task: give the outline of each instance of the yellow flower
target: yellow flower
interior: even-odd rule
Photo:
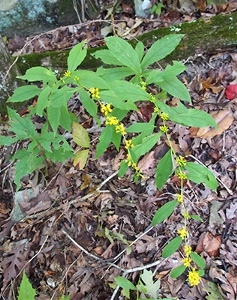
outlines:
[[[68,69],[66,72],[65,70],[64,76],[69,77],[71,76],[71,73]]]
[[[180,230],[178,230],[178,233],[183,240],[188,234],[188,232],[186,228],[187,227],[184,227]]]
[[[112,116],[107,116],[106,121],[106,123],[104,124],[109,125],[116,125],[120,122],[119,121],[116,117]]]
[[[154,112],[158,114],[160,113],[160,110],[157,106],[154,108]]]
[[[93,87],[89,89],[90,93],[91,93],[91,97],[94,98],[98,98],[99,99],[100,98],[99,94],[99,90],[100,89],[96,88]]]
[[[133,146],[132,140],[125,140],[125,149],[128,149],[134,147],[134,144]]]
[[[183,179],[183,180],[187,179],[187,174],[185,172],[179,171],[177,172],[176,173],[176,174],[179,179]]]
[[[78,76],[74,76],[73,80],[74,78],[74,81],[79,82],[80,78]]]
[[[168,132],[168,128],[165,124],[164,126],[160,126],[160,130],[164,133],[167,133]]]
[[[191,246],[187,245],[184,245],[183,248],[184,252],[186,257],[189,256],[192,250]]]
[[[183,203],[183,194],[176,194],[178,202]]]
[[[186,160],[183,156],[179,156],[177,159],[177,162],[178,166],[182,167],[185,166],[186,166],[187,161]]]
[[[154,103],[156,99],[150,92],[151,97],[150,101]]]
[[[183,214],[184,218],[189,219],[190,219],[190,216],[188,212],[187,211]]]
[[[194,267],[191,271],[189,271],[188,275],[188,279],[191,286],[197,286],[200,282],[201,278],[198,273],[195,269]]]
[[[110,113],[112,112],[111,104],[106,104],[108,105],[101,104],[101,112],[106,116]]]
[[[124,130],[124,125],[122,124],[120,124],[116,126],[116,133],[122,133],[120,134],[125,135],[126,133],[125,128]]]
[[[192,259],[188,257],[184,257],[186,258],[182,259],[182,263],[183,262],[185,267],[189,267],[192,261]]]
[[[163,121],[165,121],[169,120],[169,115],[166,113],[162,112],[160,116]]]

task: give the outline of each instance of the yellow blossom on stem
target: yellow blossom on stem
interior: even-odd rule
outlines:
[[[120,122],[119,121],[116,117],[112,116],[107,116],[106,121],[106,123],[104,124],[109,125],[116,125]]]
[[[100,98],[99,94],[99,90],[100,89],[96,88],[93,87],[89,89],[90,94],[91,92],[91,97],[94,98],[100,99],[98,98]]]
[[[187,257],[191,254],[192,249],[191,246],[187,245],[184,245],[183,248],[186,258]]]
[[[154,112],[158,114],[160,113],[160,110],[157,106],[154,108]]]
[[[186,228],[187,227],[184,227],[180,230],[178,230],[178,233],[182,239],[183,241],[188,234],[188,232]]]
[[[160,115],[161,119],[164,121],[170,120],[169,119],[169,115],[166,113],[162,112]]]
[[[111,104],[106,104],[108,105],[101,104],[101,112],[106,116],[110,113],[112,112]]]
[[[178,202],[181,203],[183,203],[183,194],[176,194]]]
[[[197,286],[200,282],[201,278],[198,273],[195,269],[194,267],[190,272],[189,270],[188,276],[188,280],[191,286]]]
[[[189,219],[190,219],[190,216],[188,212],[187,211],[183,214],[184,218]]]
[[[133,146],[132,140],[125,140],[125,149],[128,149],[134,147],[134,144]]]
[[[154,103],[156,99],[150,92],[151,97],[150,101]]]
[[[125,128],[124,130],[124,125],[122,124],[120,124],[116,126],[116,133],[122,133],[120,134],[125,135],[126,133]]]
[[[161,126],[160,125],[160,129],[163,133],[167,133],[168,131],[168,127],[165,125]]]
[[[71,73],[68,69],[66,72],[65,70],[64,76],[69,77],[71,76]]]
[[[185,267],[190,267],[190,265],[192,261],[192,259],[188,257],[184,257],[186,258],[182,259],[182,263],[183,262]]]
[[[182,167],[186,166],[187,161],[186,160],[183,156],[179,156],[177,159],[177,162],[178,166]]]
[[[183,179],[183,180],[187,179],[187,174],[186,173],[182,171],[178,171],[177,173],[176,171],[176,174],[179,179]]]

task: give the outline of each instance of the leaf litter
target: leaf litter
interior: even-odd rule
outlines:
[[[2,231],[0,234],[1,246],[0,276],[1,280],[1,297],[13,299],[12,291],[20,285],[21,271],[25,270],[38,295],[37,299],[56,299],[62,295],[70,293],[72,299],[110,299],[114,291],[109,284],[113,282],[114,278],[122,275],[122,270],[143,267],[157,261],[161,261],[156,268],[152,267],[156,277],[161,279],[160,294],[164,297],[178,297],[182,299],[236,299],[237,244],[236,163],[237,159],[236,146],[237,110],[235,98],[236,62],[237,53],[234,51],[190,58],[186,63],[187,70],[181,76],[188,88],[193,100],[192,106],[211,113],[219,126],[218,130],[212,128],[190,129],[180,125],[170,125],[172,143],[176,145],[178,151],[189,157],[193,156],[210,168],[221,182],[216,194],[201,184],[197,185],[187,182],[185,188],[185,196],[189,213],[200,215],[204,222],[190,222],[191,244],[207,261],[206,276],[203,280],[204,289],[196,288],[190,289],[183,276],[175,280],[169,277],[169,271],[180,263],[182,258],[178,252],[166,260],[162,260],[161,253],[168,240],[174,238],[176,230],[181,226],[179,213],[175,211],[170,218],[154,228],[150,228],[151,220],[157,209],[172,199],[179,189],[174,175],[160,192],[154,188],[155,163],[167,152],[167,148],[158,143],[149,154],[145,155],[139,163],[150,179],[134,184],[129,176],[119,179],[115,176],[119,163],[123,156],[123,152],[117,153],[113,147],[109,148],[104,155],[96,161],[89,159],[84,169],[80,170],[69,161],[63,165],[49,166],[47,174],[24,178],[25,185],[23,201],[18,201],[22,214],[20,220],[12,220],[11,216],[15,206],[13,199],[17,199],[17,194],[12,193],[12,171],[7,167],[9,163],[7,156],[9,149],[3,148],[2,170],[7,170],[1,173],[2,185],[0,205],[0,219]],[[89,43],[94,46],[101,43],[100,25],[95,26],[93,32],[88,23],[86,30],[81,25],[74,29],[66,27],[52,33],[50,44],[48,36],[42,35],[25,49],[26,53],[53,50],[59,37],[69,36],[68,42],[63,38],[60,45],[66,47],[78,36],[89,36]],[[172,22],[179,22],[181,12],[170,9],[163,16],[163,21],[167,26]],[[138,113],[133,116],[136,120],[148,122],[151,114],[149,107],[141,107]],[[144,22],[133,21],[130,28],[123,31],[135,34],[145,30]],[[88,118],[83,110],[77,107],[71,99],[71,107],[84,122]],[[180,9],[189,12],[183,15],[186,20],[191,20],[190,9],[183,3]],[[196,1],[201,13],[207,9],[205,1]],[[136,283],[139,272],[131,272],[129,278]],[[93,140],[98,138],[98,132],[91,130],[90,134]],[[32,196],[29,191],[39,188],[39,193]],[[92,158],[95,151],[95,143],[91,146]],[[143,273],[145,282],[151,273]],[[120,15],[126,19],[126,27],[130,18]],[[90,130],[92,124],[88,123],[86,128]],[[131,254],[126,248],[129,243]],[[41,182],[48,182],[42,188]],[[158,20],[151,25],[157,26]],[[207,8],[214,14],[213,8]],[[117,265],[116,269],[112,263]]]

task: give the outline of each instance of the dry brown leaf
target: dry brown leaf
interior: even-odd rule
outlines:
[[[205,251],[208,255],[212,257],[216,257],[219,253],[219,251],[221,244],[221,236],[215,236],[210,233],[211,232],[207,232],[203,240],[203,247]]]
[[[211,127],[207,127],[201,128],[199,129],[196,136],[200,138],[212,138],[216,136],[221,134],[231,126],[234,120],[234,118],[231,111],[227,109],[226,109],[214,114],[216,115],[211,114],[215,120],[218,126],[218,128],[216,129]]]

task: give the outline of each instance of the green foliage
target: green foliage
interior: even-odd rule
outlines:
[[[24,271],[23,274],[22,280],[18,291],[18,295],[17,299],[20,300],[34,300],[36,295],[36,291],[35,290],[32,286]]]
[[[13,136],[0,136],[0,144],[8,146],[19,141],[25,141],[24,148],[17,151],[11,159],[16,159],[14,182],[18,191],[21,187],[21,178],[37,169],[45,168],[48,160],[55,162],[63,162],[67,159],[74,157],[74,165],[80,170],[84,168],[90,154],[90,139],[87,131],[78,122],[76,116],[68,111],[68,102],[71,97],[78,94],[81,102],[88,114],[92,116],[99,126],[103,127],[96,148],[95,158],[100,157],[112,143],[118,151],[122,146],[125,150],[126,156],[121,162],[118,175],[123,177],[129,168],[133,169],[135,182],[140,178],[144,176],[138,166],[139,159],[155,146],[163,135],[168,142],[169,149],[157,164],[156,175],[156,186],[160,190],[174,173],[179,180],[181,188],[175,199],[166,203],[155,213],[151,224],[155,226],[171,216],[178,205],[184,220],[184,227],[178,231],[178,236],[169,242],[163,250],[162,256],[166,258],[171,255],[184,243],[182,264],[173,270],[171,274],[174,278],[180,275],[188,268],[189,272],[189,281],[191,285],[197,285],[204,272],[205,262],[201,257],[192,251],[188,243],[188,223],[190,219],[198,221],[202,221],[200,217],[196,215],[190,216],[185,207],[184,194],[183,190],[185,181],[189,180],[198,184],[202,183],[215,191],[217,187],[217,182],[212,172],[202,165],[191,162],[187,162],[185,158],[176,154],[172,146],[168,131],[167,120],[186,126],[204,127],[209,126],[217,127],[213,118],[204,111],[188,108],[191,98],[185,85],[176,77],[186,69],[182,62],[174,61],[164,69],[155,69],[153,64],[169,55],[183,39],[183,34],[171,34],[156,41],[145,54],[144,45],[139,41],[134,48],[126,41],[118,37],[111,37],[105,38],[107,49],[99,50],[92,55],[96,58],[102,60],[105,66],[95,71],[77,69],[87,55],[86,42],[81,42],[70,51],[67,62],[68,70],[58,79],[52,70],[41,67],[34,67],[28,70],[25,75],[18,77],[31,83],[15,90],[14,94],[9,98],[7,102],[22,102],[33,98],[37,100],[34,104],[28,108],[29,113],[22,117],[14,110],[8,107],[9,121],[9,130]],[[124,295],[128,298],[130,290],[135,290],[142,294],[147,294],[156,299],[159,288],[159,281],[153,282],[151,273],[145,270],[136,287],[125,278],[118,277],[116,283],[123,288]],[[145,101],[154,108],[151,119],[147,122],[133,124],[126,128],[122,121],[130,112],[138,110],[136,102]],[[72,133],[73,139],[79,150],[75,153],[63,135],[64,131]],[[188,103],[185,104],[179,101],[177,107],[172,107],[167,104],[168,94]],[[123,236],[118,235],[114,236],[106,230],[105,235],[109,240],[118,239],[124,242]],[[35,120],[39,117],[44,120],[41,128],[35,127]],[[149,85],[160,91],[153,94],[149,92]],[[37,87],[40,80],[41,88]],[[160,13],[157,6],[156,13]],[[200,268],[197,272],[196,267]]]
[[[130,291],[136,291],[137,296],[136,299],[139,300],[147,299],[146,296],[149,296],[149,299],[158,300],[156,299],[170,300],[174,300],[178,298],[160,298],[159,295],[160,286],[161,284],[160,279],[154,281],[152,272],[145,269],[141,275],[137,284],[138,285],[134,285],[131,281],[124,277],[120,276],[116,277],[115,279],[116,285],[122,288],[122,295],[128,299],[130,299]]]
[[[25,273],[25,271],[23,271],[22,281],[21,282],[20,286],[18,290],[18,293],[17,300],[34,300],[36,295],[36,291],[32,286],[30,282]],[[62,295],[60,299],[61,300],[70,300],[70,295],[67,296],[63,295]]]

